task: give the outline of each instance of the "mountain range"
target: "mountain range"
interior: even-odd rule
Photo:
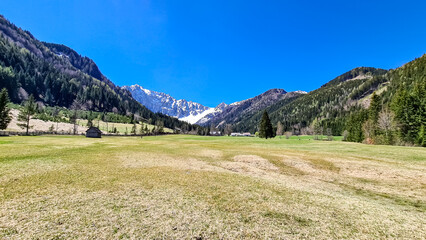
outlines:
[[[230,126],[235,132],[258,132],[258,125],[263,112],[267,111],[274,126],[281,124],[284,130],[296,133],[312,133],[313,129],[327,130],[334,135],[339,135],[350,127],[348,123],[362,113],[356,126],[361,137],[365,110],[369,106],[373,94],[378,94],[382,108],[393,108],[402,140],[422,144],[426,130],[426,89],[426,54],[398,68],[389,70],[370,67],[358,67],[340,75],[315,90],[308,93],[300,91],[288,92],[282,89],[272,89],[252,98],[229,104],[222,103],[215,107],[208,107],[201,104],[182,99],[178,100],[167,94],[146,89],[138,85],[120,87],[104,76],[94,61],[87,57],[82,56],[67,46],[39,41],[30,32],[20,29],[0,15],[0,88],[6,88],[12,101],[18,104],[27,99],[29,95],[33,95],[40,105],[55,106],[101,112],[109,112],[139,118],[150,123],[163,123],[167,128],[203,133],[207,132],[201,126],[223,129]]]
[[[122,88],[127,90],[132,94],[133,98],[152,111],[165,114],[193,124],[206,125],[213,125],[218,128],[222,127],[226,124],[233,124],[245,117],[250,116],[259,111],[283,99],[292,99],[307,93],[306,92],[300,91],[287,93],[284,89],[272,89],[252,98],[229,104],[222,103],[215,107],[207,107],[199,103],[197,103],[183,99],[176,100],[168,94],[154,91],[146,89],[139,85],[135,84],[130,86],[125,86]]]
[[[164,93],[154,91],[146,89],[139,85],[136,84],[131,86],[125,86],[122,88],[131,92],[133,98],[152,111],[162,113],[180,119],[180,120],[195,124],[205,117],[210,114],[214,114],[218,112],[223,110],[227,105],[223,103],[218,105],[216,108],[206,107],[199,103],[197,103],[183,99],[177,100],[169,95]]]

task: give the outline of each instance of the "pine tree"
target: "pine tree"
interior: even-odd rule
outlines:
[[[93,126],[93,123],[91,118],[89,118],[87,123],[87,127],[89,127],[89,128]]]
[[[141,126],[139,130],[139,133],[141,136],[144,135],[144,125],[145,124],[141,123]]]
[[[369,109],[369,120],[371,120],[372,121],[374,125],[376,125],[378,121],[379,115],[381,108],[381,101],[379,96],[374,92],[372,95],[370,104]]]
[[[12,118],[11,119],[10,112],[10,108],[8,107],[9,101],[8,90],[7,92],[6,88],[3,88],[0,93],[0,130],[6,129]]]
[[[132,127],[131,132],[132,135],[136,135],[136,123],[134,123]]]
[[[267,112],[265,110],[264,113],[263,113],[259,128],[259,137],[262,138],[270,138],[274,137],[273,128],[269,117]]]
[[[156,124],[157,128],[157,132],[161,134],[162,133],[164,133],[164,123],[161,121],[157,121]]]
[[[392,109],[395,113],[395,117],[399,124],[399,133],[403,140],[407,142],[414,143],[419,145],[423,145],[424,137],[424,129],[426,125],[426,98],[424,97],[426,94],[426,82],[420,82],[410,91],[402,88],[398,90],[398,91],[392,102]]]
[[[30,126],[30,122],[31,116],[33,116],[36,112],[37,109],[35,100],[33,96],[34,95],[30,95],[27,101],[25,101],[22,107],[21,111],[18,116],[18,121],[22,123],[18,123],[18,127],[19,126],[24,129],[26,129],[26,135],[28,135]]]
[[[74,136],[77,132],[77,120],[78,116],[77,114],[77,110],[74,109],[72,112],[72,114],[70,116],[70,123],[73,124],[73,134]],[[99,123],[98,126],[99,128]]]
[[[356,142],[361,142],[363,141],[365,136],[364,135],[362,127],[368,118],[368,112],[365,110],[361,110],[351,114],[347,123],[346,129],[348,132],[347,141]]]

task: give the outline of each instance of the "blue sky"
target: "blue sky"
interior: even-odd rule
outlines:
[[[201,103],[208,106],[214,106],[222,102],[230,103],[252,97],[272,88],[282,88],[288,91],[300,90],[311,91],[344,72],[359,66],[370,66],[388,69],[397,67],[426,53],[426,1],[373,1],[329,1],[263,1],[217,0],[213,1],[161,0],[154,1],[144,0],[84,0],[44,0],[32,1],[2,0],[0,13],[16,25],[33,33],[39,40],[64,44],[93,59],[105,75],[118,85],[139,84],[146,88],[171,94],[175,98],[183,98]]]

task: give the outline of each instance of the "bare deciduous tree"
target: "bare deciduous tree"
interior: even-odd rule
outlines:
[[[232,126],[229,124],[228,123],[225,127],[224,132],[225,135],[229,136],[232,132]]]
[[[283,135],[284,127],[280,121],[277,123],[277,127],[276,134],[277,136],[281,136]]]
[[[370,144],[374,144],[374,140],[373,139],[374,135],[375,127],[374,123],[370,120],[367,120],[362,126],[363,131],[365,138],[366,143]]]
[[[327,140],[330,141],[334,140],[333,139],[332,131],[331,128],[327,128],[326,132],[327,136]]]
[[[75,100],[74,101],[70,108],[72,111],[71,115],[70,116],[70,123],[74,124],[73,125],[73,135],[75,135],[77,133],[78,129],[77,118],[78,120],[78,113],[77,111],[82,109],[82,105],[79,101]]]
[[[395,116],[393,112],[391,112],[388,108],[384,108],[379,114],[378,123],[378,127],[385,132],[385,135],[388,140],[389,133],[395,128],[394,116]]]
[[[288,139],[292,136],[292,132],[288,131],[289,132],[285,132],[286,139]]]
[[[347,130],[344,130],[343,135],[343,141],[347,141],[347,140],[349,133]]]

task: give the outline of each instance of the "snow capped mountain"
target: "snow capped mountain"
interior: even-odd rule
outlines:
[[[195,123],[200,125],[204,125],[213,118],[223,112],[229,105],[222,102],[212,110],[208,111],[205,112],[207,113],[202,116],[200,115],[196,122]]]
[[[154,112],[159,112],[179,119],[188,122],[192,124],[197,123],[201,119],[206,119],[206,115],[213,116],[224,108],[215,108],[207,107],[197,103],[183,99],[177,100],[169,95],[164,93],[153,91],[146,89],[139,85],[136,84],[131,86],[124,86],[123,88],[128,90],[132,93],[133,98],[149,109]]]
[[[174,117],[192,124],[206,125],[215,124],[215,125],[232,124],[240,120],[242,117],[252,115],[256,112],[269,106],[283,99],[294,97],[296,95],[307,94],[303,91],[287,92],[282,89],[272,89],[252,98],[229,104],[222,103],[214,108],[204,106],[198,103],[197,103],[183,99],[177,100],[169,95],[164,93],[154,91],[146,89],[139,85],[136,84],[131,86],[124,86],[123,89],[127,89],[132,94],[133,98],[152,111],[162,113]]]

